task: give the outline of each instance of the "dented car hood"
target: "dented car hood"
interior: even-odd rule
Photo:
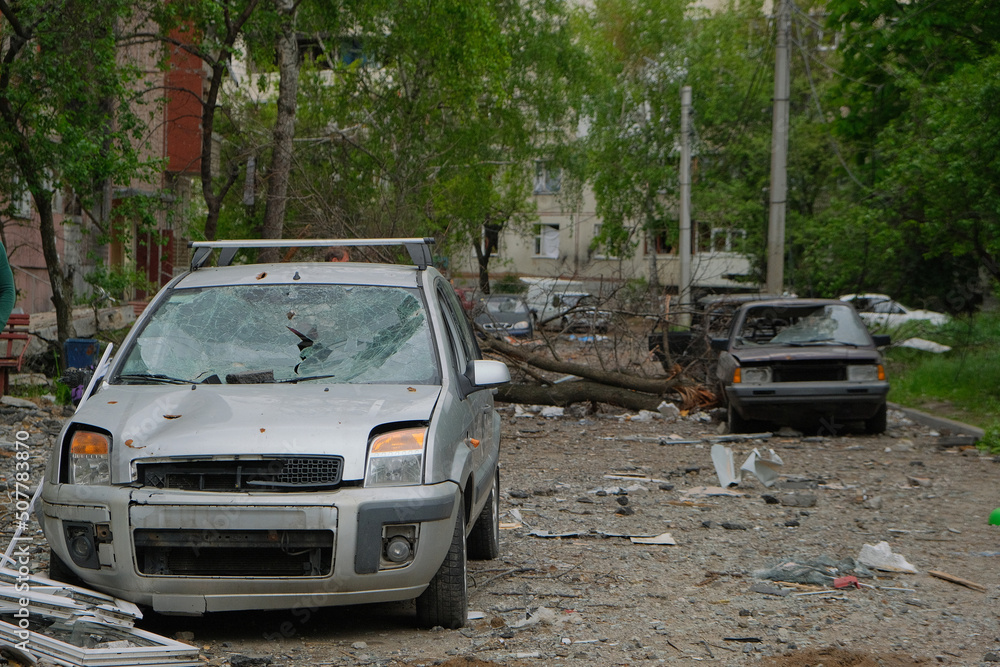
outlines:
[[[343,479],[363,479],[369,434],[373,428],[388,423],[429,421],[441,389],[438,385],[335,384],[311,383],[305,384],[142,386],[107,385],[89,399],[66,427],[84,423],[112,433],[112,483],[131,483],[135,463],[145,460],[258,458],[269,455],[338,455],[344,458]]]

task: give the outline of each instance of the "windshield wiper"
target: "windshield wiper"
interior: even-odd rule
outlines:
[[[276,383],[297,383],[301,381],[324,379],[336,377],[336,374],[326,374],[324,375],[307,376],[277,381]]]
[[[182,379],[169,376],[162,374],[120,374],[116,379],[148,381],[155,384],[198,384],[190,380]]]

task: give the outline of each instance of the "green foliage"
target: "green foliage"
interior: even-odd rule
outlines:
[[[892,348],[887,356],[891,381],[890,400],[915,407],[930,403],[946,403],[953,406],[954,416],[984,428],[1000,420],[1000,337],[996,336],[1000,328],[1000,313],[983,313],[973,318],[954,321],[936,332],[933,339],[951,346],[953,351],[942,354],[931,354],[907,348]]]
[[[84,276],[84,280],[93,288],[86,302],[96,307],[103,305],[111,301],[120,301],[128,297],[133,289],[153,292],[158,288],[148,280],[145,273],[130,267],[117,266],[107,267],[103,261],[98,261],[94,270]]]
[[[499,294],[524,294],[527,290],[527,285],[514,274],[506,274],[493,282],[492,293]]]

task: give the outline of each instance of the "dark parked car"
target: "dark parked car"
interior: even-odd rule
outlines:
[[[533,320],[530,310],[522,297],[510,295],[490,295],[481,301],[481,305],[476,310],[475,322],[487,331],[503,335],[509,335],[519,337],[530,337],[534,334]]]
[[[734,315],[727,338],[712,338],[712,347],[720,352],[715,374],[727,406],[730,432],[743,432],[756,420],[792,425],[826,424],[828,428],[848,421],[862,421],[868,433],[882,433],[886,427],[886,398],[889,387],[878,346],[889,344],[888,336],[872,336],[852,306],[839,300],[815,299],[783,299],[745,303]]]

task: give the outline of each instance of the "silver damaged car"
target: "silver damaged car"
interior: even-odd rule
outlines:
[[[461,627],[467,618],[466,558],[495,559],[499,549],[499,417],[494,408],[494,389],[511,378],[504,363],[482,359],[474,334],[451,284],[430,263],[429,239],[280,242],[281,246],[404,245],[414,265],[306,262],[230,265],[239,248],[277,244],[263,241],[195,243],[191,270],[173,280],[156,295],[112,359],[102,360],[88,393],[53,448],[41,496],[42,523],[51,551],[52,578],[73,580],[164,613],[197,614],[213,611],[310,607],[416,599],[417,622],[425,626]],[[219,249],[218,266],[204,266]]]

